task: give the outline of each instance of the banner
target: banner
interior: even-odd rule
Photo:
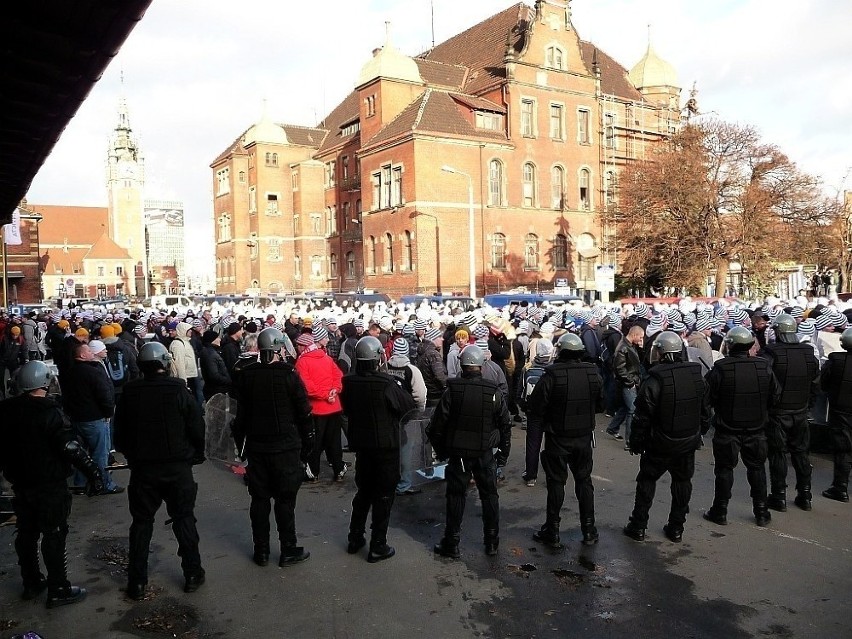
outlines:
[[[20,213],[19,209],[15,209],[11,223],[3,226],[3,238],[6,245],[21,245],[22,241],[20,227]]]

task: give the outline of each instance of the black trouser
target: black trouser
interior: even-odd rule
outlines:
[[[395,490],[400,478],[399,448],[390,450],[362,451],[357,453],[355,479],[357,490],[352,502],[352,512],[350,524],[350,535],[360,537],[364,535],[368,514],[372,508],[371,537],[371,546],[380,546],[386,543],[390,516],[395,496]]]
[[[770,420],[767,429],[768,456],[771,492],[777,494],[784,493],[786,489],[787,465],[786,453],[790,452],[790,460],[796,476],[796,491],[810,490],[812,469],[808,456],[809,444],[808,409],[793,413],[778,413],[770,415]]]
[[[594,490],[591,478],[593,467],[593,459],[591,441],[591,433],[581,437],[565,437],[546,432],[544,449],[541,455],[541,463],[547,479],[547,504],[546,509],[547,525],[558,527],[560,520],[560,513],[565,497],[565,487],[570,469],[575,485],[575,493],[578,501],[581,524],[594,523]]]
[[[460,533],[466,502],[466,495],[471,476],[474,478],[479,494],[482,507],[483,528],[485,541],[496,540],[499,534],[499,502],[496,478],[496,461],[490,448],[478,457],[450,457],[445,471],[446,487],[446,524],[445,537],[457,539]]]
[[[49,592],[55,592],[62,588],[70,586],[67,576],[66,555],[66,539],[68,531],[67,521],[71,511],[71,496],[64,481],[30,489],[15,490],[12,505],[17,518],[16,526],[17,530],[15,545],[24,588],[37,586],[42,578],[39,564],[38,543],[41,536],[41,550],[47,574],[47,583]]]
[[[529,414],[527,418],[527,428],[525,436],[525,470],[524,474],[527,479],[536,479],[538,475],[539,460],[543,435],[541,417]]]
[[[197,488],[189,462],[139,466],[132,467],[128,488],[129,507],[132,518],[129,535],[129,553],[128,582],[145,584],[148,580],[148,556],[156,513],[165,501],[168,517],[172,520],[172,529],[178,544],[178,553],[184,575],[188,578],[203,574],[199,549],[199,538],[194,511]]]
[[[325,451],[327,461],[331,464],[334,477],[343,470],[342,446],[341,437],[342,423],[341,419],[342,413],[338,412],[334,414],[313,416],[313,422],[315,431],[314,440],[314,447],[309,460],[309,466],[314,477],[320,478],[320,458],[323,451]]]
[[[694,474],[695,451],[674,456],[658,456],[651,453],[642,454],[638,474],[634,508],[630,519],[636,528],[647,528],[650,508],[653,504],[657,482],[665,472],[669,472],[671,479],[671,504],[668,522],[673,525],[682,528],[686,520],[692,489],[692,478]]]
[[[250,514],[254,543],[269,545],[271,500],[274,500],[274,514],[280,541],[283,547],[295,547],[297,543],[295,528],[295,508],[297,495],[304,473],[304,467],[300,460],[300,450],[297,449],[274,453],[247,453],[249,465],[248,480],[248,490],[251,497]]]
[[[829,422],[830,426],[830,436],[834,446],[834,471],[833,486],[845,491],[847,490],[850,473],[852,469],[852,430],[848,427],[839,427],[835,425],[839,420],[830,418]]]
[[[763,432],[737,434],[723,431],[717,427],[713,439],[713,445],[715,481],[715,493],[714,506],[730,500],[733,483],[733,471],[737,464],[740,455],[747,470],[747,478],[751,488],[751,497],[755,506],[759,504],[765,506],[767,495],[767,484],[765,464],[767,456],[767,440]]]

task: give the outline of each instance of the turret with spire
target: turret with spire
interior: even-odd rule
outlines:
[[[647,49],[644,56],[630,71],[628,77],[631,82],[646,98],[649,102],[674,109],[679,109],[679,101],[681,90],[675,68],[656,53],[651,44],[651,34],[649,25]]]

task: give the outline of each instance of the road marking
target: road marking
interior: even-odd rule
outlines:
[[[614,482],[613,481],[613,480],[603,477],[595,475],[591,475],[591,478],[595,480],[596,481],[600,481],[610,483]]]
[[[788,539],[815,546],[831,552],[833,549],[822,544],[815,540],[808,539],[799,537],[778,531],[772,529],[766,528],[766,531],[781,538]]]

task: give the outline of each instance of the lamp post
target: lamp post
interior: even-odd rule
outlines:
[[[468,198],[469,210],[468,214],[469,234],[469,278],[470,282],[469,289],[469,295],[472,299],[476,299],[475,251],[474,236],[474,212],[473,189],[473,183],[472,178],[469,174],[447,165],[442,165],[441,170],[448,173],[457,174],[466,177],[468,181]]]

